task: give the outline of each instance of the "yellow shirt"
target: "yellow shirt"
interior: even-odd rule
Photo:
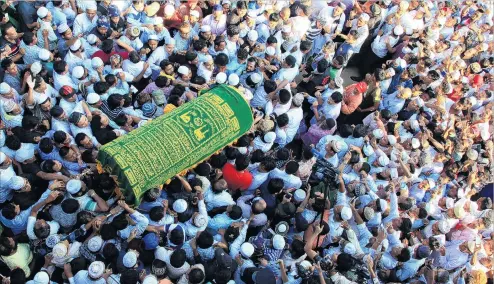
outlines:
[[[17,251],[13,255],[7,256],[1,256],[0,259],[12,270],[16,268],[21,268],[25,273],[28,278],[31,272],[29,266],[29,265],[33,258],[32,252],[28,244],[20,243],[17,246]]]

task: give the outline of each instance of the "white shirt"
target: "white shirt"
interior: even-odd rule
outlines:
[[[400,38],[389,35],[379,36],[378,34],[374,40],[371,45],[372,50],[375,54],[381,58],[385,58],[388,53],[388,51],[386,43],[388,41],[390,46],[393,47],[395,46],[399,39]]]
[[[137,62],[139,63],[134,63],[132,62],[128,59],[127,59],[123,61],[122,69],[127,72],[136,77],[141,73],[144,67],[144,62],[142,61]],[[149,68],[145,71],[143,78],[147,78],[152,75],[152,70],[153,69]]]
[[[60,88],[66,85],[69,86],[70,86],[75,89],[79,88],[78,87],[73,81],[69,75],[71,73],[69,73],[62,75],[59,74],[55,72],[53,72],[54,86],[55,90],[59,91]]]
[[[94,16],[92,20],[89,20],[86,14],[87,13],[83,13],[76,16],[76,17],[73,24],[73,36],[77,36],[82,33],[86,34],[90,32],[96,25],[98,18],[97,14]]]
[[[88,59],[87,58],[85,54],[86,53],[81,53],[81,57],[80,57],[76,55],[70,50],[69,50],[66,55],[65,58],[66,63],[69,65],[69,70],[73,70],[74,67],[79,66],[83,66],[84,60]]]
[[[150,65],[151,69],[156,70],[161,70],[160,64],[162,60],[167,59],[168,59],[169,55],[166,51],[165,48],[165,46],[159,46],[154,50],[150,56],[147,61]]]
[[[301,122],[303,118],[303,111],[301,107],[296,107],[298,108],[293,108],[287,111],[286,114],[288,115],[289,121],[286,129],[287,137],[287,143],[290,143],[294,138],[297,133],[298,130]]]

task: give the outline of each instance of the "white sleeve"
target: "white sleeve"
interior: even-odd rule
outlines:
[[[36,220],[36,217],[32,216],[30,216],[28,217],[27,226],[27,234],[30,240],[36,240],[37,238],[34,232],[34,228]]]
[[[73,25],[73,34],[74,36],[78,36],[81,32],[82,34],[82,27],[80,22],[80,18],[82,17],[76,17],[74,22]]]
[[[137,222],[136,227],[138,232],[137,235],[141,235],[145,230],[149,223],[149,220],[142,214],[136,211],[130,215],[133,220]]]

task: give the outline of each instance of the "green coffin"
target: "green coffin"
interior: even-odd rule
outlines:
[[[104,170],[118,177],[119,185],[124,191],[124,195],[139,204],[142,195],[151,188],[160,186],[177,174],[192,167],[208,158],[214,153],[235,141],[250,129],[253,123],[252,113],[248,104],[237,90],[225,85],[220,85],[208,91],[196,99],[180,107],[105,145],[99,151],[98,159]]]

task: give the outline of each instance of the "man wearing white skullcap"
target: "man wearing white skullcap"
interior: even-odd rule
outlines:
[[[105,269],[105,264],[101,261],[94,261],[89,265],[88,270],[81,270],[75,275],[72,274],[72,267],[69,265],[64,267],[64,272],[68,279],[70,283],[80,283],[103,284],[107,283],[106,279],[111,273],[111,269]]]
[[[45,7],[39,7],[37,13],[39,18],[38,22],[40,23],[40,28],[38,29],[36,34],[39,42],[38,46],[44,47],[46,49],[52,51],[56,48],[58,39],[53,29],[52,23],[53,19],[51,12]]]
[[[69,47],[69,51],[67,53],[65,57],[65,61],[68,65],[69,66],[69,70],[72,70],[74,67],[83,65],[83,62],[87,59],[86,55],[82,50],[82,40],[78,39]]]
[[[87,35],[96,25],[98,18],[97,13],[96,15],[97,9],[95,1],[89,1],[85,6],[85,12],[76,16],[73,25],[73,32],[74,36],[79,36],[79,34]]]

